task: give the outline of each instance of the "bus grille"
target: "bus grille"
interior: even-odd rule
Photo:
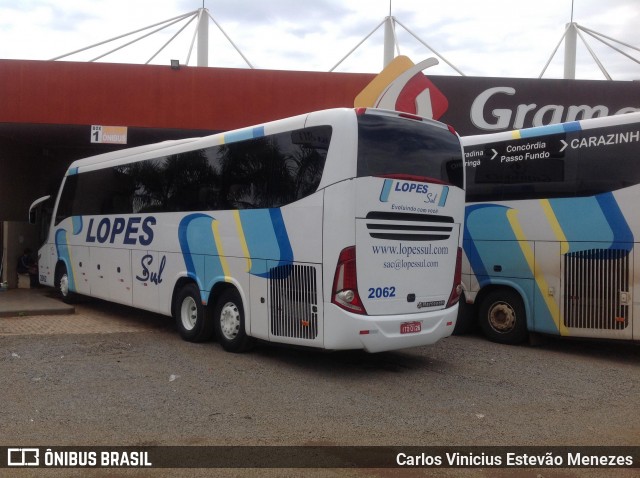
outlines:
[[[277,336],[306,339],[315,339],[318,334],[318,319],[316,268],[311,266],[289,264],[270,269],[269,293],[271,316],[271,334]]]
[[[407,241],[428,241],[447,240],[450,238],[454,221],[453,217],[428,214],[385,212],[374,211],[367,214],[366,219],[366,224],[370,237],[380,239]]]
[[[580,252],[565,254],[564,259],[564,323],[566,327],[593,329],[621,330],[629,326],[629,254],[628,250],[612,249],[594,249]]]

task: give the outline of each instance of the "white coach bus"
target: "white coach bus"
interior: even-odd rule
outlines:
[[[634,253],[640,232],[640,112],[462,138],[466,158],[467,202],[464,236],[463,278],[466,302],[473,305],[471,317],[466,314],[460,317],[457,329],[464,329],[470,318],[477,321],[487,337],[496,342],[513,344],[525,340],[529,332],[566,336],[607,339],[640,340],[640,255]]]
[[[405,114],[366,108],[321,111],[198,139],[173,141],[114,152],[76,161],[69,167],[57,196],[47,240],[38,253],[40,282],[58,289],[65,301],[78,293],[173,316],[185,340],[202,341],[215,337],[227,351],[244,351],[255,339],[329,349],[363,349],[374,352],[431,344],[451,334],[455,325],[461,286],[460,272],[464,199],[464,171],[460,141],[454,130],[440,123]]]

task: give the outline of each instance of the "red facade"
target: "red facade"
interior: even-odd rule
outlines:
[[[354,98],[373,78],[373,74],[362,74],[186,67],[174,70],[168,66],[11,60],[0,60],[0,123],[81,124],[94,124],[165,128],[228,130],[315,110],[336,107],[352,107]]]

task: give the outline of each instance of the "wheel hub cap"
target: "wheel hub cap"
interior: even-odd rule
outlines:
[[[514,310],[507,304],[503,303],[499,303],[492,307],[489,314],[489,322],[492,328],[498,332],[504,333],[512,330],[515,325],[516,319]]]
[[[61,294],[65,297],[67,297],[69,293],[69,284],[68,277],[65,273],[60,279],[60,290]]]
[[[181,310],[181,320],[183,325],[187,330],[191,330],[195,327],[197,320],[198,315],[197,312],[197,305],[195,301],[192,297],[186,297],[182,303]]]
[[[227,340],[232,340],[236,338],[240,329],[240,314],[237,307],[234,303],[228,302],[222,308],[220,318],[221,332]]]

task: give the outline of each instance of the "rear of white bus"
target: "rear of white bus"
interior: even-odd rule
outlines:
[[[324,228],[325,274],[330,275],[330,263],[336,264],[325,308],[325,349],[365,349],[371,353],[432,344],[452,333],[455,325],[461,288],[461,249],[465,199],[463,157],[459,137],[452,128],[441,123],[411,115],[374,109],[357,109],[357,170],[354,178],[335,185],[325,192]],[[325,277],[325,288],[329,285],[329,277]]]

